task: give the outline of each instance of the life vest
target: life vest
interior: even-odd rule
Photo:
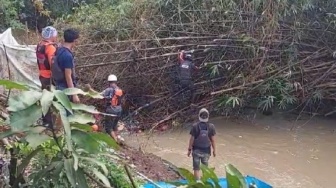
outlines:
[[[111,105],[112,107],[119,106],[121,105],[122,101],[123,92],[119,87],[115,87],[114,90],[113,96],[111,98]]]
[[[50,63],[52,62],[49,62],[48,57],[46,53],[46,50],[47,46],[52,45],[56,48],[57,48],[57,45],[54,43],[50,43],[42,41],[37,45],[36,52],[37,62],[40,76],[47,78],[50,78],[51,76],[51,68]]]

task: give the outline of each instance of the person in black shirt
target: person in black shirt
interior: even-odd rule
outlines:
[[[182,51],[179,56],[180,61],[179,66],[179,70],[178,68],[180,86],[183,91],[184,89],[184,92],[189,90],[191,92],[191,96],[190,101],[193,106],[195,95],[195,89],[194,84],[192,80],[192,72],[193,70],[197,70],[200,68],[196,66],[195,66],[192,61],[192,55],[183,51]]]
[[[188,151],[188,156],[189,158],[192,153],[194,175],[197,180],[201,179],[200,178],[200,162],[204,165],[208,166],[208,161],[211,155],[211,147],[212,149],[212,153],[214,157],[216,156],[215,141],[214,137],[216,133],[215,127],[213,124],[209,123],[208,122],[209,117],[209,113],[207,109],[203,108],[199,111],[199,122],[195,124],[194,124],[190,132],[191,138],[190,136]]]

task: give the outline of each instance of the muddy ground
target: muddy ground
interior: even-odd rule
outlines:
[[[153,154],[147,153],[145,153],[141,151],[131,147],[125,146],[126,147],[122,148],[120,152],[122,152],[126,157],[129,162],[134,165],[136,170],[152,180],[159,181],[164,181],[175,180],[180,178],[176,170],[176,167],[167,161]]]

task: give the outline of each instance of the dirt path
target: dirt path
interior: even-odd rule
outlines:
[[[134,165],[136,170],[152,180],[159,181],[175,180],[179,178],[178,174],[174,171],[174,167],[168,162],[157,156],[153,154],[147,153],[143,153],[143,152],[130,147],[125,147],[127,148],[122,148],[121,151],[126,157],[129,162],[129,163]]]

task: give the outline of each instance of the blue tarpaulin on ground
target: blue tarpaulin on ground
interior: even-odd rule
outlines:
[[[253,184],[258,188],[272,188],[272,186],[264,182],[263,181],[251,176],[246,176],[245,179],[248,184],[248,185]],[[156,184],[162,188],[175,188],[176,186],[163,182],[158,182],[154,183]],[[227,183],[226,178],[219,178],[219,183],[222,188],[227,188]],[[148,183],[144,185],[140,188],[158,188],[157,186],[151,183]],[[176,182],[187,183],[187,181],[185,180],[181,180]]]

